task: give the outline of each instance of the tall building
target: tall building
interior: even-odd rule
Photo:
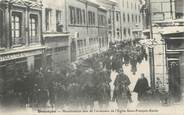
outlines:
[[[108,33],[109,41],[111,42],[120,41],[122,39],[121,28],[121,18],[120,7],[118,6],[118,2],[115,0],[96,0],[98,3],[107,9],[107,13],[108,27]]]
[[[68,55],[70,57],[69,61],[75,61],[78,59],[82,58],[86,58],[96,53],[98,53],[104,51],[108,48],[108,43],[110,38],[108,35],[108,19],[107,21],[108,13],[108,8],[103,6],[97,2],[93,0],[63,0],[52,2],[54,1],[47,0],[43,0],[43,15],[42,13],[43,19],[42,18],[43,26],[43,33],[44,38],[48,40],[47,34],[52,40],[51,36],[55,36],[59,37],[59,33],[62,34],[67,34],[71,37],[68,37],[68,41],[66,43]]]
[[[71,61],[70,56],[70,35],[67,31],[66,33],[65,23],[66,23],[65,15],[64,10],[65,12],[64,0],[58,0],[54,2],[50,0],[43,0],[42,3],[43,4],[42,11],[42,26],[43,34],[44,44],[46,47],[46,55],[45,53],[46,58],[44,67],[51,68],[54,70],[60,69],[63,65],[63,64],[68,63]]]
[[[137,38],[142,38],[142,32],[143,28],[142,15],[140,11],[141,9],[141,4],[140,0],[117,0],[119,4],[118,4],[120,9],[121,17],[121,26],[122,40],[133,40]]]
[[[16,72],[16,69],[24,67],[24,69],[29,70],[30,70],[36,67],[39,68],[37,64],[41,63],[40,59],[41,60],[44,49],[44,45],[43,47],[42,43],[41,16],[41,6],[40,2],[34,1],[25,1],[27,2],[20,0],[10,0],[12,1],[1,0],[0,3],[0,63],[1,67],[0,71],[1,71],[0,75],[3,76],[7,76],[11,73],[13,76]],[[10,72],[12,70],[7,68],[10,66],[11,68],[12,66],[16,68]]]
[[[19,90],[15,89],[20,86],[14,84],[18,84],[21,80],[25,78],[27,72],[32,70],[39,69],[42,65],[42,60],[45,48],[42,43],[42,35],[41,22],[42,24],[41,17],[42,12],[41,7],[41,3],[35,0],[33,1],[13,0],[0,0],[0,83],[1,81],[0,91],[1,99],[2,99],[7,103],[5,104],[10,104],[14,101],[19,99]],[[11,99],[13,100],[8,100]]]
[[[159,78],[162,82],[162,86],[161,87],[165,89],[169,94],[171,98],[174,102],[177,102],[181,100],[184,94],[184,77],[182,72],[183,64],[183,53],[184,49],[182,43],[183,45],[184,31],[184,26],[183,13],[181,9],[183,9],[184,5],[182,4],[178,4],[184,2],[181,0],[175,0],[177,1],[169,0],[160,0],[156,1],[151,0],[150,2],[146,0],[147,4],[147,20],[149,23],[149,27],[152,27],[144,32],[148,41],[151,41],[150,48],[149,47],[150,65],[150,73],[153,88],[154,87],[155,87],[156,80]]]

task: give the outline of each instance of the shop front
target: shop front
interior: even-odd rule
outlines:
[[[1,53],[0,54],[0,87],[1,85],[0,92],[0,104],[4,106],[2,107],[10,106],[15,107],[25,107],[26,104],[29,103],[28,95],[28,91],[30,87],[28,83],[29,76],[28,75],[31,71],[35,71],[35,69],[40,69],[38,68],[42,67],[42,58],[44,50],[43,46],[42,48],[41,46],[40,48],[32,50],[28,50],[18,51],[19,52],[12,51]]]
[[[179,33],[175,33],[165,34],[163,36],[165,40],[166,46],[166,57],[167,65],[168,77],[169,91],[170,97],[173,102],[179,102],[183,99],[184,93],[184,71],[183,73],[184,65],[184,41],[183,32]]]

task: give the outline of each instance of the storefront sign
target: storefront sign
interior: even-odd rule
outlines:
[[[7,54],[0,55],[0,62],[5,61],[11,60],[19,58],[30,57],[28,56],[38,55],[42,53],[41,50],[39,50],[35,51],[23,52],[19,52]]]

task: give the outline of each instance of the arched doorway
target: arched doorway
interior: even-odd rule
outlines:
[[[71,62],[72,62],[76,60],[76,42],[73,40],[72,39],[71,46]]]

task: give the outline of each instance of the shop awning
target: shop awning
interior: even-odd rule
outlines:
[[[177,26],[171,27],[173,26],[169,27],[164,27],[161,32],[162,35],[177,34],[179,34],[183,33],[184,35],[184,26]]]

